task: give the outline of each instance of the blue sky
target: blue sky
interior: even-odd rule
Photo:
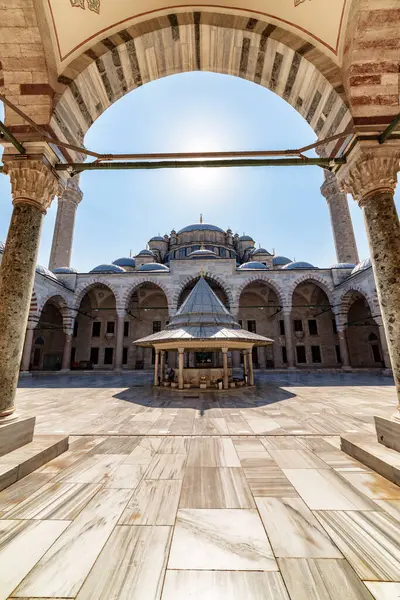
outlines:
[[[329,266],[336,261],[327,205],[320,192],[324,172],[318,167],[299,168],[257,168],[87,172],[81,178],[84,199],[78,209],[71,265],[84,273],[102,263],[108,263],[120,257],[139,252],[153,235],[164,234],[199,220],[200,213],[204,214],[204,221],[250,235],[263,247],[297,260],[306,260],[320,267]],[[157,152],[277,149],[301,147],[315,140],[315,135],[304,119],[282,99],[259,85],[234,77],[209,73],[188,73],[169,77],[147,84],[124,97],[107,110],[90,129],[85,140],[86,146],[100,152]],[[0,239],[5,241],[12,208],[8,178],[3,176],[0,180]],[[39,264],[48,264],[57,206],[55,200],[45,219],[39,257]],[[369,254],[361,211],[353,200],[349,201],[361,260]]]

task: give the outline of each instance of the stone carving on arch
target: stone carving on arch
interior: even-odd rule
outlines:
[[[286,294],[282,288],[272,279],[265,275],[254,275],[245,280],[237,290],[236,293],[236,306],[239,306],[240,298],[243,292],[247,286],[253,283],[259,282],[263,283],[269,287],[275,292],[282,307],[286,304],[287,300]]]
[[[124,290],[121,300],[121,307],[126,310],[128,306],[130,298],[137,288],[146,283],[150,283],[155,285],[159,287],[164,293],[167,299],[168,308],[169,310],[172,304],[171,293],[168,287],[162,282],[153,280],[149,277],[142,277],[144,278],[137,279],[128,289]]]
[[[229,308],[232,308],[234,305],[234,299],[233,295],[231,291],[226,285],[224,281],[219,277],[213,273],[206,271],[204,274],[204,278],[214,282],[220,286],[224,292],[228,300]],[[174,308],[176,309],[178,305],[179,299],[182,293],[187,286],[191,283],[199,279],[199,275],[195,276],[191,275],[186,278],[181,285],[174,294],[172,303]]]
[[[319,138],[326,138],[348,129],[353,121],[346,105],[344,87],[340,85],[341,75],[338,65],[321,50],[292,31],[264,20],[253,19],[240,12],[236,14],[208,10],[201,12],[177,12],[166,17],[152,18],[114,34],[112,48],[106,34],[103,41],[97,39],[92,49],[88,49],[69,64],[58,80],[61,92],[56,99],[51,122],[52,129],[61,140],[82,144],[86,133],[95,120],[111,105],[126,94],[147,82],[180,72],[207,71],[240,77],[266,87],[284,99],[307,120]],[[153,61],[148,61],[147,55],[152,50]],[[326,147],[327,154],[332,147]]]
[[[81,286],[76,289],[73,300],[72,305],[73,310],[77,311],[79,308],[83,298],[88,291],[92,288],[101,285],[107,287],[114,295],[117,308],[120,304],[120,298],[118,292],[107,279],[99,277],[92,277],[84,282]]]
[[[326,279],[322,276],[315,273],[316,274],[305,274],[299,277],[294,281],[290,285],[288,293],[288,297],[291,304],[293,297],[293,295],[297,287],[301,284],[307,282],[313,283],[319,287],[324,291],[327,296],[332,308],[335,306],[333,295],[334,289],[332,284]]]

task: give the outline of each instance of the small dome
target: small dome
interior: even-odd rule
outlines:
[[[355,266],[351,273],[351,275],[352,275],[365,270],[371,267],[372,265],[371,260],[370,258],[366,258]]]
[[[42,275],[56,280],[57,278],[55,274],[45,267],[41,265],[37,265],[36,269],[36,273],[38,273]]]
[[[192,224],[185,227],[178,231],[178,235],[186,232],[199,231],[215,231],[221,233],[225,233],[222,229],[214,225],[202,223],[198,223],[196,224]]]
[[[258,248],[260,249],[255,249],[252,254],[254,255],[259,254],[261,254],[270,255],[270,254],[267,250],[263,248]]]
[[[239,241],[251,241],[255,242],[254,241],[250,236],[244,235],[240,237],[239,236]]]
[[[153,252],[150,250],[144,249],[140,251],[136,256],[154,256]]]
[[[149,241],[150,242],[160,241],[165,242],[166,240],[161,236],[156,236],[152,237]]]
[[[139,267],[137,271],[149,271],[158,272],[156,271],[163,272],[169,272],[169,268],[166,266],[162,264],[158,263],[147,263],[149,264],[144,264]]]
[[[283,266],[288,264],[292,262],[292,260],[284,256],[274,256],[272,262],[274,267],[275,266]]]
[[[261,262],[253,261],[242,264],[243,265],[239,266],[239,269],[243,270],[252,269],[263,269],[265,270],[269,268]]]
[[[199,249],[192,252],[188,255],[188,258],[195,259],[212,259],[219,258],[216,253],[210,250],[206,249]]]
[[[121,267],[114,264],[103,264],[96,267],[89,272],[92,273],[105,273],[109,274],[114,273],[123,273],[127,272]]]
[[[293,269],[313,269],[318,268],[311,265],[313,264],[306,262],[298,261],[296,262],[291,262],[283,266],[282,269],[292,270]]]
[[[124,257],[114,260],[112,264],[116,266],[123,267],[128,267],[135,268],[136,264],[134,258],[128,257]]]
[[[75,269],[68,267],[61,267],[53,269],[53,273],[56,274],[75,274],[79,272]]]
[[[5,248],[5,244],[4,243],[0,241],[0,253],[3,253]]]
[[[335,264],[328,268],[333,269],[354,269],[356,265],[351,263],[339,263]]]

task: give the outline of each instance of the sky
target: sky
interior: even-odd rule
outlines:
[[[307,261],[319,267],[328,267],[336,262],[334,245],[327,204],[320,192],[324,171],[318,167],[258,167],[252,168],[178,169],[131,171],[85,172],[81,177],[81,187],[85,197],[78,208],[71,266],[86,273],[96,266],[141,251],[152,236],[161,235],[199,221],[200,212],[204,221],[238,233],[251,235],[258,246],[293,259]],[[315,142],[315,135],[304,118],[282,99],[265,88],[245,80],[221,74],[194,72],[175,75],[146,84],[116,102],[91,127],[85,138],[85,145],[90,149],[105,153],[226,151],[297,148]],[[9,177],[0,176],[0,239],[5,241],[12,210]],[[39,264],[48,265],[57,208],[55,199],[45,218],[39,255]],[[362,214],[356,203],[350,198],[350,208],[361,260],[369,255]]]

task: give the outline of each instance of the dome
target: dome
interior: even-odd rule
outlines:
[[[219,258],[216,253],[210,250],[206,249],[200,249],[192,252],[188,255],[188,258],[195,259],[212,259]]]
[[[292,260],[284,256],[274,256],[272,262],[274,267],[275,266],[283,266],[288,264],[292,262]]]
[[[256,261],[252,261],[242,264],[243,265],[239,266],[239,269],[244,269],[242,270],[249,269],[268,269],[268,267],[262,263]]]
[[[114,264],[101,264],[90,271],[90,273],[105,273],[109,274],[114,273],[123,273],[127,272],[121,267]]]
[[[371,260],[370,258],[366,258],[355,266],[351,273],[351,275],[358,273],[367,269],[371,267],[372,265]]]
[[[0,241],[0,253],[3,253],[5,248],[5,244],[4,243]]]
[[[313,269],[318,268],[311,265],[313,264],[306,262],[298,261],[296,262],[291,262],[283,266],[282,269],[292,270],[293,269]]]
[[[333,269],[354,269],[356,265],[351,263],[339,263],[335,264],[328,268]]]
[[[152,237],[149,241],[150,242],[161,241],[165,242],[166,240],[161,236],[156,236]]]
[[[53,273],[56,274],[75,274],[79,272],[75,269],[68,267],[61,267],[53,269]]]
[[[152,251],[150,250],[144,249],[140,251],[136,256],[150,256],[154,257],[154,255]]]
[[[239,236],[239,241],[250,241],[254,242],[254,241],[250,236],[244,235],[240,237]]]
[[[258,248],[260,249],[255,249],[252,254],[254,255],[259,254],[263,254],[270,255],[270,254],[267,250],[263,248]]]
[[[159,271],[164,272],[169,272],[169,268],[166,266],[162,264],[158,263],[147,263],[149,264],[144,264],[139,267],[137,271],[151,271],[155,272]]]
[[[134,268],[136,266],[135,259],[130,257],[123,257],[113,261],[113,263],[111,264],[121,267],[130,267]]]
[[[38,273],[42,275],[53,279],[57,279],[56,275],[50,271],[50,270],[45,267],[41,265],[37,265],[36,269],[36,273]]]
[[[213,231],[225,234],[225,232],[220,228],[214,225],[202,223],[198,223],[196,224],[192,224],[185,227],[178,231],[178,235],[183,233],[197,231]]]

